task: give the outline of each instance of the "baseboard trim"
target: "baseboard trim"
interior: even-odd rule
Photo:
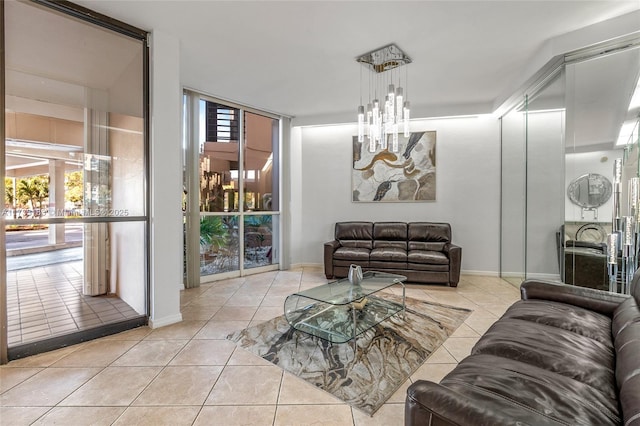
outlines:
[[[182,321],[182,315],[183,314],[179,313],[174,315],[162,318],[156,319],[155,320],[150,318],[148,322],[149,327],[153,329],[162,327],[178,323]]]
[[[496,277],[500,276],[499,272],[495,271],[490,271],[468,270],[462,270],[460,274],[468,275],[485,276]],[[291,269],[312,268],[319,269],[323,269],[324,264],[320,263],[295,263],[291,265]]]
[[[559,274],[537,273],[530,273],[526,275],[528,279],[548,280],[553,281],[561,281],[560,276]]]
[[[503,272],[500,276],[504,278],[520,278],[524,279],[524,273],[522,272]]]
[[[323,269],[324,265],[325,264],[319,263],[294,263],[296,264],[291,264],[290,267],[291,270],[296,269],[306,268]]]
[[[495,277],[499,277],[500,276],[499,272],[493,271],[487,271],[467,270],[461,270],[461,275],[485,276]]]

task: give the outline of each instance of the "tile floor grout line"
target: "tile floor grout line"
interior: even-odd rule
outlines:
[[[117,422],[133,405],[140,396],[158,377],[163,371],[167,371],[167,367],[172,367],[171,363],[179,356],[184,353],[187,347],[191,342],[198,341],[223,341],[227,339],[196,339],[195,336],[203,330],[206,325],[216,321],[213,319],[215,312],[208,319],[192,321],[202,321],[202,325],[196,329],[191,333],[189,338],[184,339],[167,339],[165,338],[157,340],[182,340],[184,343],[180,350],[169,359],[164,365],[160,365],[159,371],[149,382],[140,393],[136,395],[132,401],[127,406],[120,406],[124,409],[120,414],[113,422]],[[220,377],[224,369],[228,367],[231,360],[235,353],[243,349],[236,346],[230,354],[224,360],[223,365],[219,366],[220,370],[220,374],[213,383],[206,396],[203,403],[199,405],[193,405],[190,407],[200,407],[196,410],[194,409],[190,412],[195,412],[195,417],[191,424],[195,424],[199,417],[201,421],[207,421],[207,415],[219,412],[216,410],[204,410],[206,402],[214,388],[219,382]],[[480,304],[473,303],[473,312],[481,311],[485,314],[478,318],[479,324],[474,321],[468,322],[465,319],[465,324],[473,331],[480,333],[474,329],[483,325],[483,323],[490,323],[496,320],[498,315],[485,309],[489,306],[484,306]],[[107,368],[111,366],[119,359],[135,347],[137,347],[143,341],[151,341],[155,339],[146,340],[152,332],[152,331],[144,336],[135,339],[135,343],[122,354],[114,358],[109,364],[79,386],[75,388],[70,393],[57,403],[56,407],[60,407],[60,403],[66,399],[72,394]],[[44,361],[49,364],[44,367],[39,366],[31,367],[28,364],[23,367],[16,368],[33,368],[38,370],[30,376],[20,379],[20,381],[4,392],[11,390],[20,385],[34,376],[49,368],[60,368],[64,366],[51,366],[75,352],[79,349],[87,346],[79,345],[77,349],[53,361]],[[456,306],[460,303],[468,304],[463,301],[471,302],[470,297],[473,292],[483,288],[485,282],[493,288],[496,281],[484,280],[476,285],[475,283],[472,285],[466,282],[470,280],[465,280],[466,289],[475,290],[470,292],[463,291],[457,294],[460,298],[454,303],[447,303]],[[278,282],[277,277],[282,277],[285,284],[287,283],[289,278],[281,274],[279,270],[271,280],[268,289],[262,296],[249,321],[254,321],[258,311],[262,308],[269,291],[271,291]],[[299,290],[306,282],[305,288],[311,284],[316,285],[320,285],[319,279],[319,274],[317,274],[315,268],[307,277],[305,282],[305,268],[303,268],[301,273],[299,272],[297,284]],[[274,416],[272,420],[272,424],[276,425],[277,416],[283,407],[291,404],[280,404],[280,399],[284,384],[284,375],[287,373],[281,372],[280,380],[276,398],[276,403],[274,406]],[[456,294],[455,288],[450,291],[441,291],[444,289],[432,289],[434,295],[445,299]],[[400,410],[396,407],[402,407],[402,402],[386,402],[383,406],[394,406],[393,411],[387,411],[387,413],[391,412],[400,414]],[[246,403],[239,403],[221,404],[222,406],[235,407],[258,407],[254,404]],[[509,305],[509,299],[509,295],[502,295],[497,302],[491,303],[494,305]],[[221,308],[224,307],[229,299],[240,291],[246,283],[246,279],[242,284],[234,288],[232,294],[222,305],[216,312]],[[351,407],[351,421],[345,421],[345,424],[351,424],[355,426],[359,417]],[[193,302],[198,300],[202,295],[198,295],[193,297],[189,297],[190,301],[186,305],[181,304],[181,310]],[[453,362],[452,365],[458,364],[458,361],[443,344],[444,351],[450,356]],[[422,378],[421,376],[412,377],[410,376],[405,383],[410,384]],[[425,288],[419,288],[419,290],[432,300],[437,302]],[[462,342],[460,339],[475,339],[478,337],[468,336],[456,337],[454,341]],[[41,419],[48,414],[54,409],[49,406],[47,411],[37,419]],[[208,288],[203,294],[210,291],[215,291],[215,285]],[[510,302],[511,303],[519,299],[515,293]],[[493,312],[497,312],[502,308],[499,306],[494,306]],[[301,405],[320,406],[326,404],[317,404],[312,403]],[[175,405],[166,404],[161,407],[172,407]],[[182,406],[176,405],[176,407],[184,407]],[[301,404],[292,404],[298,406]],[[82,404],[78,407],[84,407]],[[76,368],[84,368],[82,367],[73,367]],[[448,338],[453,338],[449,335]]]

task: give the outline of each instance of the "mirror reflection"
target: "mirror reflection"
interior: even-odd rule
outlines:
[[[637,166],[632,166],[628,143],[631,139],[625,129],[625,123],[637,117],[637,109],[632,98],[638,84],[638,76],[640,72],[640,50],[636,48],[566,65],[567,114],[566,122],[565,184],[567,188],[565,206],[565,221],[559,232],[558,246],[559,260],[562,282],[605,290],[609,290],[610,279],[606,245],[607,235],[616,231],[620,222],[616,217],[626,215],[628,200],[626,183],[630,177],[637,176]],[[625,164],[619,186],[615,184],[614,161],[621,158]],[[622,280],[622,266],[614,280]],[[618,190],[618,197],[610,196]],[[623,256],[620,250],[617,257]],[[614,209],[614,197],[617,205]]]
[[[610,285],[606,244],[608,235],[620,229],[622,217],[629,214],[628,180],[639,175],[638,124],[640,113],[640,90],[637,85],[640,72],[640,47],[624,47],[593,56],[589,59],[569,60],[523,96],[522,103],[502,116],[502,175],[510,177],[501,182],[501,277],[518,285],[525,278],[561,280],[566,283],[608,290]],[[614,164],[618,159],[623,164],[620,180],[613,179]],[[634,249],[637,255],[639,244],[637,237]]]
[[[590,173],[581,176],[570,182],[567,190],[567,194],[571,202],[581,207],[582,211],[581,217],[583,220],[585,211],[594,211],[594,219],[597,219],[598,211],[597,209],[608,201],[612,193],[612,185],[610,180],[601,174],[594,173]]]

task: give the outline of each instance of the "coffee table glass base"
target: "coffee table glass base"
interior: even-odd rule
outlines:
[[[355,338],[381,322],[405,309],[403,276],[367,272],[361,286],[352,286],[344,280],[339,281],[288,296],[285,302],[285,317],[293,328],[334,343],[344,343]],[[402,285],[403,295],[402,304],[384,298],[380,290],[397,284]],[[380,284],[381,280],[386,280],[384,285]],[[318,297],[319,292],[326,296]]]

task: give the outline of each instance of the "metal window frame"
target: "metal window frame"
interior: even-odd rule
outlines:
[[[183,95],[187,97],[187,110],[185,127],[187,131],[185,153],[186,180],[187,188],[187,208],[185,216],[187,220],[186,231],[187,259],[185,287],[189,288],[196,287],[203,283],[223,278],[249,275],[253,273],[281,269],[283,265],[284,214],[282,210],[283,188],[282,157],[284,131],[283,127],[286,116],[225,100],[188,87],[183,87]],[[245,133],[244,129],[245,113],[251,113],[263,116],[278,121],[278,159],[279,164],[278,187],[280,197],[279,210],[275,211],[245,212],[241,202],[238,211],[226,212],[200,212],[199,203],[199,192],[193,189],[199,187],[199,152],[196,141],[199,134],[199,120],[197,114],[201,100],[225,106],[239,111],[239,133],[238,138],[239,152],[238,159],[241,171],[244,171],[244,159]],[[241,237],[239,256],[239,270],[206,276],[201,276],[199,269],[199,256],[195,260],[195,253],[199,248],[199,228],[193,225],[198,222],[202,216],[236,216],[240,219],[238,223],[238,231]],[[244,269],[244,216],[263,215],[280,216],[278,243],[279,260],[278,264],[248,269]],[[244,200],[244,179],[239,179],[239,199]]]
[[[33,223],[85,223],[108,222],[145,222],[145,274],[144,281],[145,303],[144,324],[148,322],[151,307],[150,270],[150,244],[149,209],[151,197],[149,179],[150,171],[150,98],[149,77],[150,73],[149,50],[149,32],[65,0],[30,0],[29,3],[112,31],[140,41],[143,52],[142,76],[143,92],[143,144],[144,166],[143,170],[144,216],[120,217],[55,218],[40,220]],[[9,352],[7,336],[6,257],[5,226],[8,222],[3,215],[0,219],[0,269],[1,273],[0,286],[0,365],[9,362]],[[0,0],[0,20],[3,24],[0,33],[0,100],[0,110],[5,111],[5,24],[4,1]],[[6,136],[5,117],[4,112],[0,120],[0,136],[3,140],[0,144],[0,167],[4,177],[5,161],[5,145],[4,141]],[[76,333],[71,340],[83,341],[88,337],[101,335],[98,328]],[[70,340],[57,338],[46,344],[40,346],[46,350],[50,350],[68,345]],[[123,331],[116,327],[105,325],[105,330],[112,332]],[[4,194],[4,179],[1,180],[0,189]],[[24,220],[20,223],[27,224],[33,222],[32,220]],[[31,355],[33,348],[29,347],[26,352]],[[141,322],[139,320],[130,323],[133,325]]]

